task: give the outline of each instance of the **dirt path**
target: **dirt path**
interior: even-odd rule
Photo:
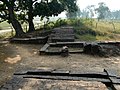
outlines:
[[[68,57],[64,57],[64,58],[60,56],[45,56],[47,55],[41,56],[39,55],[38,50],[43,46],[41,45],[32,45],[14,44],[1,44],[0,47],[0,78],[0,86],[2,85],[10,79],[15,71],[21,71],[31,69],[49,68],[57,69],[70,70],[76,70],[93,71],[103,71],[104,68],[109,69],[117,70],[120,74],[120,57],[102,58],[96,56],[96,57],[91,56],[87,55],[77,54],[73,54]]]

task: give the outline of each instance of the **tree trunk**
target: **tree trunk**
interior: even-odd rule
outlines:
[[[33,22],[33,19],[29,18],[28,22],[29,24],[29,28],[28,32],[32,32],[36,30],[35,29]]]
[[[115,30],[115,28],[116,30],[113,20],[111,23],[113,27],[114,32]]]
[[[29,27],[29,28],[28,32],[32,32],[36,30],[35,29],[33,21],[33,9],[32,4],[33,4],[31,0],[29,4],[28,19]]]
[[[13,28],[15,29],[16,35],[18,37],[22,36],[24,33],[20,23],[18,21],[15,17],[13,9],[11,6],[8,7],[9,15]]]
[[[98,23],[97,21],[96,24],[95,28],[97,29]]]
[[[99,21],[100,21],[99,17],[98,20],[96,23],[96,29],[97,29]]]

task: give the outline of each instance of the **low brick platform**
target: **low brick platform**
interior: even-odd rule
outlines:
[[[58,80],[60,81],[56,80],[51,80],[35,79],[26,79],[18,77],[14,77],[11,81],[7,82],[6,85],[3,86],[0,90],[108,90],[107,88],[103,83],[94,81],[68,81]]]
[[[11,43],[15,43],[26,44],[45,44],[47,42],[48,38],[48,36],[44,36],[46,37],[42,37],[28,38],[14,38],[10,40]]]
[[[76,71],[59,70],[53,69],[40,69],[38,70],[31,70],[19,72],[19,71],[15,73],[14,74],[13,78],[9,81],[3,86],[0,89],[1,90],[108,90],[108,87],[111,90],[120,90],[120,83],[119,76],[118,76],[116,71],[110,70],[108,70],[104,69],[104,72],[94,72]]]
[[[74,42],[75,40],[74,35],[75,37],[73,27],[59,27],[61,28],[56,28],[52,31],[51,35],[50,35],[48,40],[50,40],[47,42]]]

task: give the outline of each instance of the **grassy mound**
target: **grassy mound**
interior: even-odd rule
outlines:
[[[107,41],[105,40],[109,41],[112,40],[112,41],[116,40],[120,40],[120,22],[118,21],[105,21],[103,20],[98,22],[96,19],[83,19],[79,18],[81,19],[59,19],[56,21],[48,22],[47,24],[43,25],[42,25],[38,28],[36,29],[37,33],[37,36],[39,31],[41,32],[42,30],[44,31],[48,30],[52,30],[54,28],[64,26],[73,26],[75,31],[75,35],[76,39],[83,41]],[[4,28],[7,27],[8,25],[6,26],[5,23],[6,22],[0,24],[4,26]],[[6,37],[8,36],[4,35],[1,37],[5,36]],[[1,29],[1,25],[0,27]],[[35,34],[34,35],[35,37]]]

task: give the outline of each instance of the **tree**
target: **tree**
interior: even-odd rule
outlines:
[[[113,10],[115,11],[111,11],[110,14],[109,19],[119,20],[120,18],[120,10]]]
[[[79,7],[77,10],[73,12],[68,12],[70,11],[66,12],[66,15],[68,19],[72,18],[76,18],[81,16],[81,11]]]
[[[88,6],[86,8],[87,13],[88,11],[88,16],[89,18],[93,18],[94,16],[95,6],[93,5]]]
[[[22,13],[19,14],[19,19],[24,21],[28,22],[29,26],[28,32],[31,32],[35,31],[34,22],[33,24],[34,14],[34,7],[35,3],[39,0],[19,0],[19,7],[17,7],[21,10],[18,10]]]
[[[56,16],[62,12],[65,11],[70,11],[72,12],[76,10],[76,3],[75,1],[77,0],[0,0],[0,15],[1,21],[6,20],[10,23],[12,23],[12,25],[14,28],[16,32],[16,35],[19,36],[23,34],[24,33],[22,29],[21,24],[17,21],[19,20],[25,22],[23,21],[27,21],[29,24],[29,28],[28,32],[34,31],[35,30],[33,22],[33,18],[38,15],[39,16],[42,18],[47,17],[45,18],[49,18],[49,17],[54,15],[55,16]]]
[[[95,9],[96,13],[97,11],[98,17],[97,16],[99,22],[100,19],[105,19],[105,17],[110,10],[109,9],[104,2],[102,2],[98,3],[98,5],[99,7]]]
[[[45,16],[47,18],[51,16],[56,16],[62,12],[65,11],[69,12],[73,12],[77,10],[76,0],[41,0],[41,2],[35,4],[35,11],[34,9],[35,13],[33,14],[38,15],[43,19]]]
[[[89,13],[86,9],[86,8],[82,10],[81,15],[82,18],[88,18],[89,17]]]
[[[31,32],[35,30],[33,22],[33,18],[36,16],[37,16],[41,17],[41,21],[44,17],[46,18],[50,18],[48,17],[55,15],[53,16],[58,16],[58,14],[59,14],[65,10],[68,11],[68,10],[70,11],[74,11],[76,9],[75,5],[76,7],[76,3],[75,1],[77,0],[40,0],[42,1],[38,0],[19,0],[19,7],[17,8],[21,9],[18,11],[22,13],[19,14],[19,20],[27,21],[29,24],[29,28],[28,32]]]
[[[94,10],[96,11],[98,15],[97,20],[98,18],[98,22],[102,19],[106,19],[105,18],[108,14],[110,11],[109,9],[104,2],[102,2],[98,3],[98,5],[99,7]],[[96,23],[96,29],[98,24],[98,23]]]
[[[11,23],[14,29],[15,29],[16,35],[17,36],[22,36],[20,35],[24,34],[23,30],[21,26],[21,25],[17,19],[16,14],[17,6],[16,8],[17,0],[0,0],[0,15],[1,21],[6,21],[6,20],[10,23]]]
[[[67,18],[75,18],[80,16],[80,11],[81,13],[80,9],[76,4],[76,0],[71,1],[73,0],[69,0],[70,2],[74,7],[71,8],[69,5],[67,5],[68,7],[67,13],[66,14]],[[70,8],[72,9],[69,9]]]
[[[81,14],[83,18],[93,18],[95,13],[94,10],[95,12],[95,5],[91,5],[89,6],[88,6],[84,9],[82,10]]]

